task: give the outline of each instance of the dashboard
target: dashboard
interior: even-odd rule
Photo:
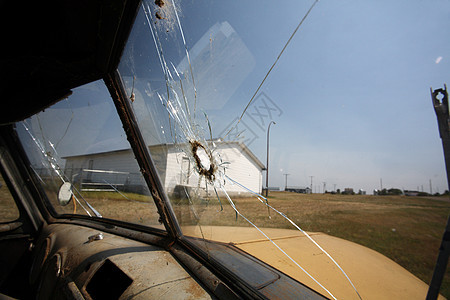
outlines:
[[[29,281],[38,290],[37,299],[62,298],[87,299],[159,299],[163,298],[192,299],[212,299],[210,295],[178,262],[170,253],[159,247],[146,244],[78,225],[66,224],[52,224],[44,228],[42,233],[36,243]]]

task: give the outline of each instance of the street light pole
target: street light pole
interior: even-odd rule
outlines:
[[[271,121],[268,126],[267,135],[267,153],[266,170],[266,199],[268,196],[268,192],[269,184],[268,186],[269,170],[269,138],[270,128],[272,124],[277,124],[273,121]]]

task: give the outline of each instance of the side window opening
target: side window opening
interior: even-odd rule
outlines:
[[[34,172],[47,195],[48,203],[58,215],[70,214],[75,215],[86,215],[92,217],[105,218],[163,229],[154,202],[126,136],[107,88],[101,80],[74,89],[71,96],[38,113],[31,117],[15,124],[17,133]]]
[[[2,175],[0,173],[0,224],[3,223],[13,222],[19,218],[20,214],[16,204],[8,188]]]

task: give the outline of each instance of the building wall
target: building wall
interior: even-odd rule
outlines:
[[[181,163],[183,159],[187,157],[184,154],[174,147],[172,147],[167,154],[167,159],[165,179],[165,183],[164,185],[166,190],[169,194],[174,192],[174,189],[179,185],[196,186],[198,179],[193,178],[193,176],[189,176],[190,173],[192,173],[192,163],[189,162],[189,167],[187,172],[181,172]],[[182,182],[182,178],[186,178],[187,176],[188,182]]]
[[[230,178],[251,190],[261,194],[262,184],[262,170],[246,152],[242,150],[240,146],[236,144],[225,144],[219,144],[215,152],[219,155],[223,162],[227,162],[225,173]],[[169,152],[167,158],[167,171],[165,179],[165,186],[166,190],[169,194],[178,191],[176,186],[187,186],[195,190],[199,186],[202,191],[206,192],[205,179],[199,179],[197,172],[193,172],[194,162],[187,160],[185,154],[173,147]],[[249,191],[226,179],[224,186],[228,194],[235,196],[236,195],[244,196],[249,194]],[[213,189],[209,185],[210,192],[214,193]],[[221,190],[217,191],[222,194]]]
[[[256,163],[239,145],[233,144],[222,144],[219,149],[219,154],[220,152],[223,161],[230,163],[225,171],[226,175],[235,181],[239,182],[240,184],[257,193],[261,193],[262,189],[262,170]],[[225,182],[225,188],[229,194],[247,194],[248,191],[236,184],[232,184],[231,182]]]
[[[171,149],[163,145],[159,145],[161,146],[151,146],[150,149],[150,153],[156,169],[159,175],[161,181],[164,186],[165,184],[165,180],[167,169],[167,152]]]
[[[91,183],[102,183],[106,180],[111,185],[145,186],[145,183],[140,173],[138,165],[131,150],[122,150],[107,153],[79,156],[66,158],[66,166],[65,173],[74,183],[81,182],[88,186]],[[193,162],[188,159],[185,154],[175,147],[152,147],[150,151],[162,182],[167,193],[171,194],[180,189],[180,186],[189,186],[191,191],[199,186],[201,190],[205,191],[205,182],[204,178],[200,179],[198,175],[194,170]],[[225,174],[249,189],[260,194],[262,187],[262,171],[260,166],[237,144],[228,144],[224,143],[219,145],[215,152],[219,154],[222,162],[227,162],[226,167]],[[230,180],[225,180],[224,186],[228,194],[235,196],[239,195],[243,196],[248,195],[248,191],[236,184],[233,184]],[[82,171],[84,169],[88,169],[120,172],[124,172],[128,174],[113,174]],[[213,188],[209,186],[210,192],[214,193]]]
[[[65,174],[70,178],[76,181],[82,178],[94,182],[102,182],[105,180],[115,184],[127,179],[130,183],[137,184],[141,182],[139,168],[132,154],[131,150],[123,150],[123,151],[72,157],[66,158],[65,169]],[[113,174],[82,171],[84,169],[88,169],[128,173],[130,174]]]

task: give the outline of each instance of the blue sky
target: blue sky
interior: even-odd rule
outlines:
[[[442,148],[430,96],[430,87],[439,88],[449,82],[450,40],[450,1],[319,1],[296,35],[261,89],[282,110],[282,116],[272,118],[278,123],[271,128],[270,186],[284,186],[284,174],[289,172],[288,185],[308,186],[313,175],[314,190],[321,190],[325,181],[328,189],[349,187],[366,190],[370,193],[376,188],[380,188],[380,177],[385,188],[423,189],[428,192],[431,179],[434,192],[447,190]],[[246,45],[256,61],[256,65],[250,74],[228,101],[226,109],[207,111],[217,132],[221,132],[233,115],[239,115],[296,26],[313,1],[297,1],[275,5],[268,1],[255,6],[247,2],[223,5],[217,15],[211,9],[204,13],[214,20],[222,18],[230,24]],[[259,136],[249,147],[265,163],[266,133],[255,125],[247,113],[243,120]],[[190,21],[182,18],[187,37]],[[188,9],[183,16],[190,15]]]
[[[277,123],[271,127],[270,144],[270,186],[284,187],[286,173],[289,186],[308,186],[313,175],[313,190],[321,193],[324,181],[328,190],[350,187],[356,190],[363,189],[370,193],[379,187],[382,178],[383,187],[430,191],[430,179],[434,192],[448,190],[441,143],[430,95],[430,87],[441,88],[445,83],[450,84],[450,0],[424,1],[323,1],[318,2],[272,71],[238,126],[243,132],[240,137],[265,165],[266,159],[266,131],[270,120]],[[196,81],[198,112],[205,111],[211,123],[213,137],[223,137],[241,114],[288,39],[313,2],[309,1],[205,1],[181,2],[179,14]],[[130,40],[138,41],[125,51],[120,71],[131,94],[132,74],[136,76],[136,97],[147,101],[134,104],[137,116],[144,127],[143,132],[149,144],[171,142],[165,112],[157,95],[166,92],[164,77],[145,17],[141,14]],[[102,111],[105,118],[97,117],[95,127],[81,119],[73,122],[87,125],[86,130],[91,130],[90,152],[102,147],[114,149],[128,147],[112,106],[97,105],[98,99],[109,98],[106,89],[90,88],[91,101],[80,91],[75,92],[91,112]],[[172,15],[157,24],[166,61],[186,77],[184,88],[189,102],[193,106],[194,98],[185,51],[179,30]],[[59,144],[62,156],[74,154],[75,148],[65,145],[65,140]],[[205,136],[209,135],[203,113],[197,113],[197,123],[205,129]],[[57,106],[68,109],[65,121],[71,120],[71,107],[64,101]],[[59,129],[57,136],[64,136],[66,126]],[[122,133],[120,137],[114,138],[113,131]],[[76,148],[85,149],[84,143]]]

